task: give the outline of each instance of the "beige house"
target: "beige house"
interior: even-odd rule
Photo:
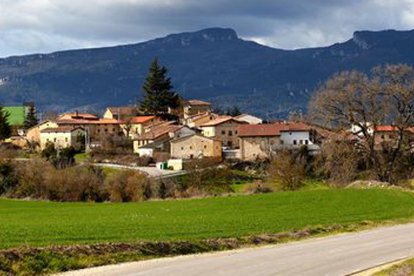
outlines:
[[[90,138],[91,142],[102,141],[106,139],[111,136],[113,137],[118,136],[125,136],[121,127],[121,121],[114,119],[101,119],[94,116],[81,116],[79,115],[65,114],[60,116],[56,122],[59,127],[64,127],[75,128],[79,127],[83,128],[86,132],[88,137]]]
[[[162,121],[159,117],[153,116],[135,116],[126,119],[122,121],[121,126],[122,129],[125,135],[129,135],[132,139],[133,138],[137,135],[142,135],[146,130],[147,129],[156,125],[162,123]]]
[[[26,140],[35,147],[41,146],[40,145],[41,140],[40,137],[40,132],[45,129],[50,128],[57,128],[58,126],[56,122],[49,121],[45,121],[43,122],[38,124],[28,129],[26,133]]]
[[[201,125],[200,126],[203,135],[207,137],[213,137],[218,140],[222,141],[222,145],[231,149],[235,149],[239,148],[238,129],[240,125],[247,124],[237,120],[230,116],[221,116],[208,122]]]
[[[114,119],[121,120],[125,119],[129,117],[133,117],[137,115],[137,109],[134,107],[108,107],[105,112],[103,116],[104,119]]]
[[[280,135],[280,124],[264,124],[262,125],[243,125],[239,127],[240,147],[240,151],[241,159],[246,160],[267,159],[271,154],[273,149],[271,148],[275,145],[281,144]]]
[[[211,112],[212,108],[211,107],[211,103],[199,100],[192,99],[194,100],[188,100],[184,103],[183,107],[184,119],[198,114],[202,114]]]
[[[175,139],[170,141],[171,147],[171,157],[177,159],[188,159],[208,157],[221,158],[222,156],[222,144],[220,140],[215,139],[195,134],[193,135],[187,136],[180,138]]]
[[[154,152],[154,150],[160,152],[170,152],[170,145],[169,141],[174,138],[178,138],[195,134],[195,131],[185,126],[176,125],[172,122],[168,122],[163,124],[152,127],[142,134],[137,136],[136,137],[133,142],[134,152],[141,155],[150,155],[145,153]],[[150,149],[155,149],[151,152]]]
[[[83,142],[78,140],[85,135],[85,129],[78,127],[79,128],[65,127],[58,127],[54,128],[47,128],[40,131],[40,143],[41,149],[44,149],[48,143],[53,143],[55,146],[55,148],[64,148],[72,146],[74,147],[79,146],[79,144]]]
[[[311,127],[303,123],[291,122],[285,122],[281,123],[252,125],[243,125],[239,127],[240,147],[240,155],[243,160],[251,160],[268,158],[278,150],[287,149],[298,149],[305,146],[311,151],[315,152],[319,150],[319,145],[315,143],[316,131]]]
[[[198,128],[202,125],[219,117],[221,117],[219,115],[209,112],[205,112],[207,113],[202,113],[191,116],[188,117],[182,120],[182,124],[187,126],[191,128]]]

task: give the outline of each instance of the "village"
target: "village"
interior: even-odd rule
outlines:
[[[177,121],[169,121],[156,116],[137,116],[138,108],[130,106],[108,107],[101,118],[94,114],[75,112],[60,114],[53,120],[45,120],[28,129],[22,129],[22,124],[29,108],[22,106],[3,107],[10,113],[12,118],[21,118],[11,122],[14,129],[14,135],[5,141],[24,149],[40,152],[51,145],[58,150],[71,147],[86,153],[115,144],[126,145],[121,141],[128,141],[129,150],[139,157],[148,157],[154,160],[153,167],[157,162],[157,168],[165,170],[183,170],[188,162],[195,159],[214,159],[219,163],[224,160],[256,161],[270,159],[279,151],[286,150],[295,150],[305,147],[313,154],[318,154],[323,142],[332,137],[338,140],[338,135],[343,139],[357,143],[360,131],[357,126],[351,126],[348,132],[336,133],[328,129],[298,120],[270,122],[265,122],[260,118],[247,114],[242,114],[235,116],[215,114],[210,102],[195,100],[185,100],[180,108],[169,112],[173,114],[179,114]],[[392,141],[398,129],[390,125],[377,125],[375,131],[371,128],[371,134],[375,136],[377,146],[385,141]],[[414,134],[414,129],[410,129],[410,133]]]
[[[213,112],[211,103],[199,100],[186,100],[180,109],[172,111],[176,114],[180,114],[177,121],[168,121],[156,116],[137,116],[137,107],[108,107],[101,118],[93,114],[77,112],[61,114],[54,120],[45,120],[28,129],[19,129],[19,125],[14,125],[17,135],[13,135],[8,141],[22,148],[31,149],[38,151],[44,150],[50,143],[57,149],[72,147],[82,149],[87,152],[105,146],[109,140],[113,141],[130,140],[132,146],[131,150],[138,156],[142,157],[146,156],[153,158],[161,163],[160,168],[178,170],[182,170],[186,160],[206,158],[213,158],[217,160],[234,159],[251,161],[269,158],[276,151],[282,149],[292,149],[307,146],[310,150],[317,152],[319,148],[318,144],[322,136],[310,125],[300,122],[291,122],[263,123],[262,119],[248,114],[242,114],[237,116],[219,115]],[[4,108],[11,111],[24,109],[17,107]],[[20,124],[24,119],[21,114]]]

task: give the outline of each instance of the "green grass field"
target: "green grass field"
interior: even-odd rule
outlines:
[[[23,201],[0,199],[0,248],[9,248],[23,245],[40,246],[55,244],[73,244],[94,243],[111,241],[122,242],[146,240],[195,240],[220,237],[235,237],[302,229],[308,226],[358,223],[365,220],[378,221],[414,218],[414,197],[412,193],[394,190],[371,189],[367,190],[340,189],[342,190],[321,190],[275,193],[258,195],[182,200],[155,201],[136,203],[62,203]]]

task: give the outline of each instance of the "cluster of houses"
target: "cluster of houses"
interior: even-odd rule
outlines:
[[[57,148],[84,146],[86,150],[102,147],[109,141],[123,140],[127,137],[133,142],[133,152],[140,156],[147,156],[164,161],[169,160],[168,166],[178,169],[182,168],[182,160],[206,158],[227,159],[236,159],[249,161],[267,158],[279,150],[299,148],[305,146],[312,152],[317,153],[323,140],[334,134],[328,130],[301,122],[285,122],[264,123],[260,118],[247,114],[243,114],[235,117],[215,114],[210,103],[198,100],[186,100],[180,110],[175,110],[174,114],[178,115],[178,119],[174,121],[168,121],[156,116],[137,116],[137,110],[133,107],[108,107],[101,118],[92,114],[75,112],[63,114],[52,120],[46,120],[20,134],[15,141],[41,150],[51,143]],[[386,142],[393,139],[396,129],[391,126],[377,126],[377,130],[373,131],[376,143]],[[348,133],[353,139],[357,139],[358,128],[352,127]]]
[[[208,157],[221,159],[228,158],[235,158],[243,160],[254,160],[268,157],[278,149],[287,148],[298,148],[305,145],[312,150],[319,150],[316,142],[317,134],[315,129],[305,123],[281,122],[264,124],[261,119],[251,115],[243,114],[235,117],[215,114],[210,103],[198,100],[187,100],[176,114],[179,114],[179,119],[175,121],[167,121],[155,116],[136,116],[136,109],[132,107],[108,107],[101,118],[93,114],[74,112],[61,115],[54,120],[46,120],[27,130],[21,140],[42,150],[51,142],[57,148],[62,148],[84,144],[87,150],[100,147],[108,140],[124,139],[128,136],[133,142],[133,151],[140,156],[148,156],[153,157],[162,155],[172,160],[183,160]]]

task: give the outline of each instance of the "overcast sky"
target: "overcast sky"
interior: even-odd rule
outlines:
[[[323,46],[349,39],[355,30],[414,29],[414,0],[204,0],[0,0],[0,57],[12,55],[54,51],[66,49],[113,45],[139,42],[173,33],[197,30],[210,27],[233,27],[242,38],[254,40],[260,43],[275,47],[288,49],[317,46]]]

